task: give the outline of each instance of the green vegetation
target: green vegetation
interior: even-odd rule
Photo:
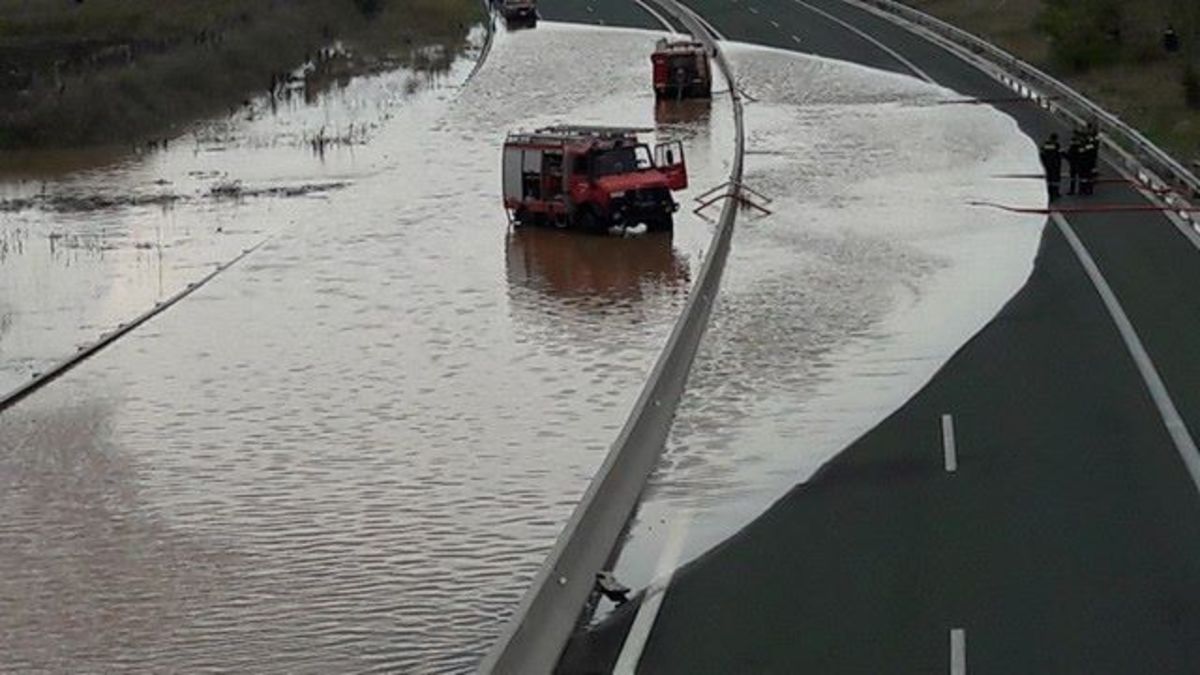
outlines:
[[[904,0],[911,5],[959,25],[1063,79],[1146,134],[1157,143],[1187,163],[1200,158],[1200,1],[1184,0],[1005,0],[1002,11],[993,0]],[[1176,35],[1179,49],[1169,50],[1168,28]]]
[[[295,68],[309,61],[321,62],[322,50],[337,42],[378,62],[394,64],[424,53],[419,47],[442,44],[451,56],[463,47],[469,26],[481,16],[480,0],[85,0],[0,0],[0,148],[66,146],[127,142],[168,135],[190,121],[236,107],[251,97],[268,93]]]
[[[1085,0],[1081,2],[1071,2],[1067,0],[1047,0],[1036,25],[1049,40],[1052,59],[1057,63],[1073,71],[1082,72],[1092,68],[1110,65],[1119,61],[1123,47],[1123,0]]]

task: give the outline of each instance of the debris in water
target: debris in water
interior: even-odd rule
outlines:
[[[182,202],[194,201],[197,197],[173,193],[119,195],[97,194],[89,195],[40,193],[29,197],[0,200],[0,213],[13,213],[36,209],[54,213],[78,213],[125,208],[149,206],[170,207]],[[205,196],[220,199],[234,198],[241,199],[256,197],[295,197],[328,192],[349,186],[349,181],[330,182],[259,188],[246,188],[237,180],[221,182],[213,185]]]

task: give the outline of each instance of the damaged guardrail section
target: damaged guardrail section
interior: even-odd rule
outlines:
[[[502,634],[480,666],[480,672],[525,675],[552,672],[594,588],[597,574],[605,565],[636,506],[646,480],[657,463],[717,295],[733,232],[738,200],[727,199],[697,281],[627,421]],[[736,130],[736,145],[728,192],[732,198],[742,178],[744,142],[741,104],[731,71],[711,36],[688,10],[674,0],[656,0],[712,52],[730,84]]]
[[[1037,102],[1050,112],[1066,119],[1073,124],[1095,122],[1109,147],[1115,151],[1126,171],[1148,187],[1161,191],[1169,189],[1185,197],[1200,197],[1200,179],[1178,161],[1156,146],[1138,131],[1092,102],[1068,85],[1009,53],[962,29],[894,0],[845,0],[848,2],[903,21],[923,31],[932,40],[992,67],[994,76],[1018,93]],[[1178,197],[1167,194],[1167,204],[1176,205]]]

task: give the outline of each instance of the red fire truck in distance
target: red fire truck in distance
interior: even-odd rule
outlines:
[[[653,82],[657,99],[710,98],[712,80],[711,65],[707,51],[702,43],[689,40],[671,41],[663,37],[657,41],[655,50],[651,57],[653,69]]]
[[[505,141],[502,165],[503,198],[505,207],[518,224],[551,224],[562,227],[571,226],[588,231],[602,231],[614,226],[632,227],[642,222],[650,230],[670,230],[673,225],[673,213],[679,208],[670,191],[686,189],[688,180],[682,145],[679,141],[657,144],[652,151],[636,134],[652,130],[593,126],[551,126],[528,132],[510,133]]]

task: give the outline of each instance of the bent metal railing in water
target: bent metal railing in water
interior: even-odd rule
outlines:
[[[605,565],[636,506],[648,476],[657,463],[717,294],[732,236],[738,200],[727,199],[698,280],[623,428],[496,644],[491,649],[480,666],[480,672],[525,675],[552,672],[594,588],[596,576]],[[655,0],[710,48],[729,83],[734,82],[731,70],[709,34],[690,12],[673,0]],[[741,103],[735,86],[730,87],[736,131],[736,144],[729,191],[741,183],[744,143]]]
[[[1200,179],[1177,160],[1156,146],[1138,131],[1092,102],[1073,88],[1030,64],[962,29],[894,0],[843,0],[848,3],[898,18],[992,66],[997,71],[998,78],[1023,97],[1035,101],[1051,112],[1065,117],[1073,124],[1092,122],[1096,124],[1110,147],[1118,155],[1126,170],[1152,189],[1171,187],[1181,195],[1200,196]]]

